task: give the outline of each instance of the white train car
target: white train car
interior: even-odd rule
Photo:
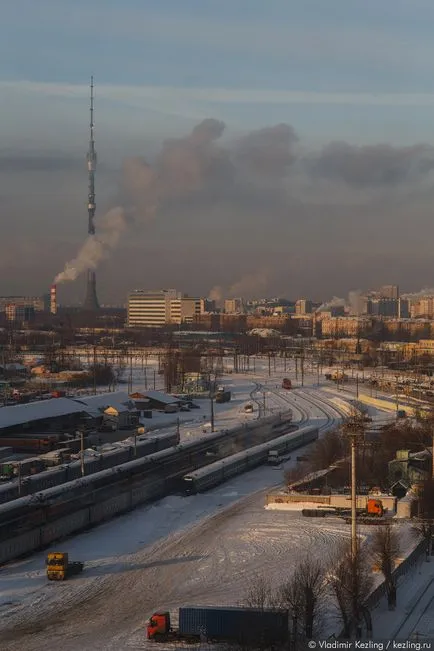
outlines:
[[[184,476],[182,480],[182,489],[187,494],[194,494],[205,491],[225,481],[231,477],[267,462],[269,450],[275,450],[281,455],[318,440],[318,427],[304,427],[298,430],[277,438],[270,441],[211,464],[205,467]]]

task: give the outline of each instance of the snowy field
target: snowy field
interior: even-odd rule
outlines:
[[[266,489],[282,484],[283,469],[260,467],[204,494],[189,497],[171,496],[121,517],[86,533],[74,536],[50,549],[68,551],[72,560],[85,561],[84,573],[63,584],[47,583],[44,564],[46,550],[8,565],[0,570],[0,636],[2,649],[35,651],[60,648],[65,651],[117,651],[150,647],[145,638],[145,620],[157,608],[174,609],[185,604],[237,604],[245,595],[251,580],[263,572],[276,583],[290,575],[295,563],[306,553],[329,557],[338,540],[349,537],[349,526],[335,517],[319,522],[305,518],[297,511],[264,509]],[[316,373],[305,375],[305,386],[287,392],[279,388],[283,376],[294,378],[294,368],[273,370],[268,376],[268,360],[256,360],[256,373],[227,375],[222,382],[233,392],[234,402],[218,406],[216,425],[225,429],[244,420],[243,405],[251,401],[250,392],[261,383],[257,399],[262,402],[264,390],[268,414],[293,408],[294,420],[301,424],[314,423],[323,431],[337,425],[349,406],[342,398],[316,388]],[[191,423],[183,423],[180,430],[186,438],[188,431],[203,432],[202,424],[194,429]],[[329,622],[330,632],[338,631],[339,625],[331,618]],[[372,415],[384,419],[384,415],[372,408]],[[286,464],[288,468],[294,463],[294,459]]]

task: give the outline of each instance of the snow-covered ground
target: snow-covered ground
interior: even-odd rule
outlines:
[[[243,599],[251,580],[263,573],[276,583],[283,581],[304,553],[329,557],[338,540],[349,536],[349,527],[337,518],[315,521],[305,518],[297,511],[264,509],[265,490],[281,484],[283,469],[261,467],[204,494],[189,497],[171,496],[118,518],[86,533],[74,536],[51,548],[68,551],[72,560],[85,561],[85,572],[64,584],[46,583],[44,562],[46,551],[0,568],[0,639],[4,648],[36,651],[61,648],[65,651],[145,649],[145,619],[157,608],[176,608],[187,603],[208,604],[235,604]],[[251,401],[250,393],[259,384],[258,402],[265,398],[268,414],[293,408],[294,420],[301,424],[314,423],[323,431],[336,425],[348,406],[341,396],[333,396],[316,388],[316,374],[305,374],[304,386],[289,392],[280,388],[283,375],[294,379],[294,369],[272,369],[268,376],[268,360],[257,360],[255,373],[227,375],[223,381],[233,393],[234,402],[218,406],[216,423],[225,422],[224,428],[244,420],[243,404]],[[203,428],[181,423],[183,436],[194,429],[199,434]],[[329,621],[330,632],[340,629],[335,621]],[[292,466],[294,459],[284,466]]]

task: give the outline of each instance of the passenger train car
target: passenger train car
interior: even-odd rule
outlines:
[[[124,446],[91,458],[85,458],[85,476],[122,464],[134,458],[142,458],[153,453],[170,448],[179,443],[179,433],[169,433],[153,437],[149,437],[144,440],[137,438],[136,453],[132,446]],[[23,478],[21,482],[21,495],[29,495],[72,481],[81,477],[81,461],[75,461],[68,464],[57,466],[43,472]],[[0,504],[19,498],[19,486],[16,480],[0,486]]]
[[[269,450],[277,450],[281,455],[318,440],[318,429],[313,427],[305,427],[301,429],[250,449],[214,463],[184,476],[182,483],[185,494],[193,494],[205,491],[225,481],[231,477],[242,473],[267,461]]]

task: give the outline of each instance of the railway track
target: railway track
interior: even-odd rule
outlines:
[[[411,610],[407,613],[405,618],[401,623],[398,629],[393,633],[393,639],[408,639],[416,632],[418,624],[419,624],[425,615],[432,607],[434,599],[434,578],[432,578],[413,604]],[[419,613],[418,608],[425,603],[426,598],[430,596],[430,591],[432,595],[428,600],[421,613]]]

